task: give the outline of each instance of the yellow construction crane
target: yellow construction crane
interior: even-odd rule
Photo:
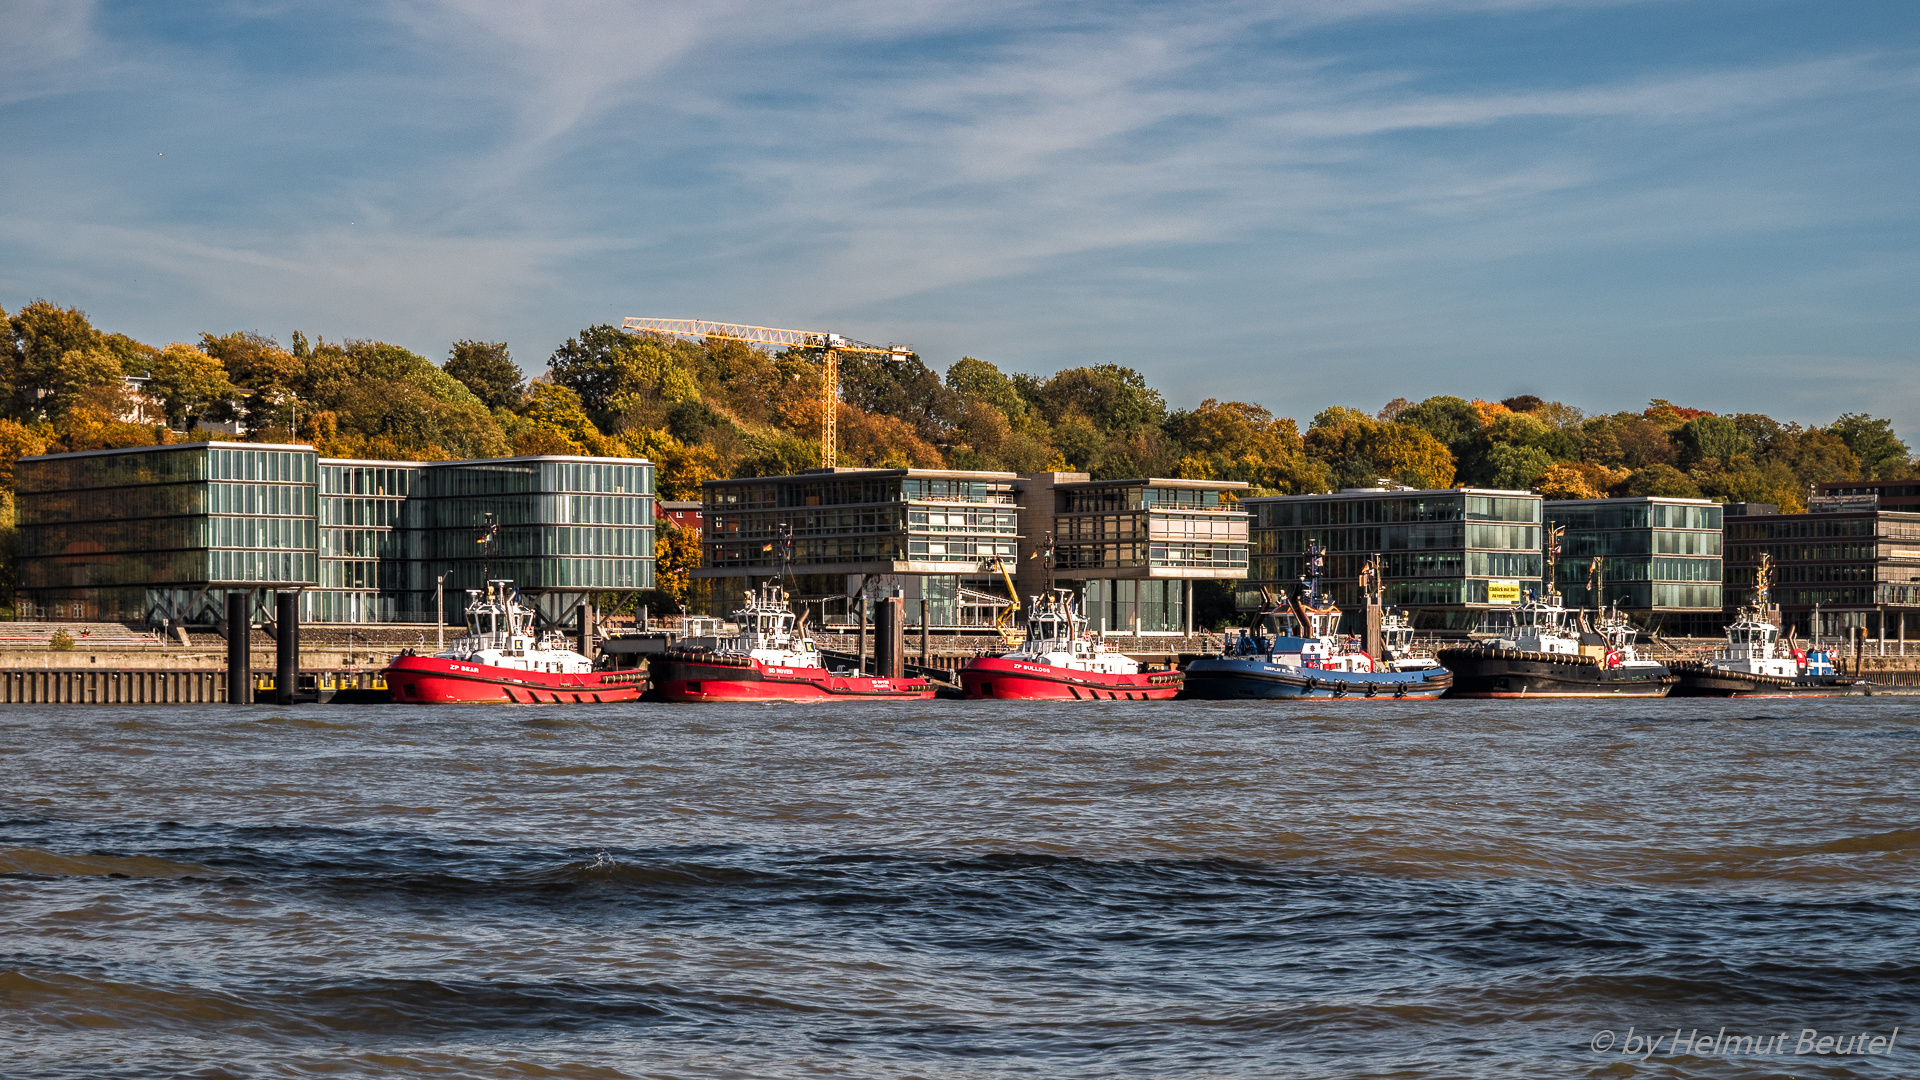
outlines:
[[[989,572],[997,570],[1003,575],[1008,591],[1009,600],[996,617],[995,630],[1008,645],[1019,645],[1019,639],[1010,625],[1018,613],[1019,598],[1013,577],[1008,566],[998,555],[990,557],[981,564],[981,569]]]
[[[840,353],[873,354],[904,360],[913,354],[912,346],[897,343],[880,346],[830,333],[787,330],[737,324],[728,324],[685,319],[626,318],[622,325],[623,331],[695,339],[714,338],[739,341],[751,345],[783,346],[790,349],[821,352],[823,358],[821,460],[822,468],[834,468],[837,456],[837,406],[839,395],[838,357]]]

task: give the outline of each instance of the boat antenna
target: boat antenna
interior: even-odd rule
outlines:
[[[495,514],[488,512],[483,514],[482,529],[478,542],[482,548],[483,569],[482,582],[486,588],[491,589],[491,578],[490,561],[493,555],[498,531],[498,525]]]
[[[1300,579],[1305,591],[1305,599],[1317,607],[1323,602],[1320,592],[1320,577],[1324,569],[1325,556],[1316,538],[1309,538],[1305,561],[1305,571]]]
[[[1597,614],[1604,610],[1604,558],[1596,555],[1590,564],[1588,586],[1588,591]]]
[[[1043,560],[1043,564],[1046,574],[1046,589],[1049,594],[1054,590],[1054,578],[1055,546],[1052,532],[1048,531],[1045,545],[1031,554],[1029,558],[1039,558]]]
[[[1556,568],[1562,548],[1562,540],[1565,529],[1549,519],[1545,531],[1545,541],[1546,573],[1542,593],[1544,598],[1557,597]]]

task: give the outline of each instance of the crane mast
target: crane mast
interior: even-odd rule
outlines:
[[[835,468],[837,457],[837,407],[839,396],[839,353],[879,355],[902,361],[912,354],[912,346],[896,343],[880,346],[831,333],[790,330],[687,319],[625,318],[622,324],[622,331],[638,334],[652,334],[678,338],[735,340],[753,346],[777,346],[820,353],[822,361],[822,427],[820,439],[821,467]]]

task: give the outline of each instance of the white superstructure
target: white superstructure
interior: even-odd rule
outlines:
[[[565,674],[591,673],[595,668],[591,659],[571,648],[563,635],[552,631],[538,632],[534,629],[534,611],[519,602],[511,580],[498,579],[489,581],[485,590],[468,590],[469,603],[466,609],[467,633],[436,654],[437,658],[511,670]]]
[[[1133,675],[1140,673],[1141,665],[1133,659],[1114,651],[1106,640],[1093,638],[1087,631],[1085,618],[1075,609],[1071,590],[1057,588],[1032,598],[1030,602],[1025,639],[1015,650],[1001,654],[1001,658],[1076,671],[1113,675]]]

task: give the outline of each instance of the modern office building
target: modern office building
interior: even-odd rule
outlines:
[[[1384,596],[1388,604],[1403,609],[1418,630],[1467,631],[1482,623],[1489,608],[1509,606],[1489,599],[1491,585],[1496,597],[1540,589],[1542,578],[1541,496],[1528,492],[1458,488],[1433,490],[1370,488],[1327,494],[1248,498],[1242,503],[1252,519],[1253,559],[1247,587],[1239,593],[1239,607],[1251,611],[1262,605],[1261,589],[1291,594],[1298,588],[1309,543],[1317,543],[1326,556],[1322,584],[1350,617],[1343,630],[1359,633],[1359,574],[1372,555],[1382,555]]]
[[[306,589],[317,583],[316,460],[312,448],[301,446],[202,444],[24,458],[16,466],[16,610],[25,617],[54,620],[192,621],[190,615],[220,604],[230,589]]]
[[[1810,507],[1814,511],[1834,509],[1857,509],[1920,512],[1920,480],[1907,479],[1903,480],[1851,481],[1824,482],[1817,485]]]
[[[1025,596],[1045,587],[1045,560],[1030,557],[1052,540],[1055,581],[1078,589],[1090,626],[1118,632],[1181,633],[1191,632],[1194,583],[1209,580],[1244,580],[1250,559],[1249,517],[1239,504],[1249,485],[1239,482],[1149,478],[1095,481],[1082,472],[1023,475],[1021,591]]]
[[[1751,600],[1760,555],[1770,555],[1773,568],[1772,602],[1781,609],[1782,625],[1804,636],[1816,634],[1829,639],[1863,626],[1874,640],[1905,641],[1920,624],[1914,617],[1920,614],[1920,513],[1866,509],[1795,514],[1728,514],[1725,520],[1725,603],[1727,616]]]
[[[561,622],[585,595],[651,588],[653,580],[652,465],[638,460],[548,457],[449,462],[351,461],[319,458],[311,447],[210,443],[23,458],[15,468],[19,538],[17,610],[30,618],[105,619],[192,624],[218,621],[228,592],[301,591],[303,619],[319,622],[415,622],[436,619],[436,585],[444,587],[451,616],[487,577],[511,578],[549,619]],[[498,526],[490,545],[478,543],[488,513]]]
[[[789,589],[827,626],[852,626],[855,597],[903,596],[910,620],[917,624],[924,599],[929,627],[969,629],[989,628],[1005,603],[1009,575],[1022,601],[1047,585],[1047,540],[1053,538],[1052,581],[1080,592],[1091,622],[1114,631],[1176,633],[1187,627],[1192,580],[1244,577],[1247,558],[1246,518],[1233,503],[1241,483],[1165,480],[1091,481],[1085,473],[1016,474],[972,471],[837,468],[787,476],[711,481],[704,485],[704,566],[695,571],[694,610],[723,617],[738,607],[742,594],[787,568]]]
[[[1638,624],[1668,636],[1718,636],[1723,630],[1722,506],[1706,500],[1641,497],[1545,501],[1543,512],[1546,525],[1564,527],[1561,557],[1556,570],[1556,583],[1567,607],[1595,608],[1601,600],[1616,604]],[[1595,558],[1600,561],[1599,598],[1589,587]]]
[[[910,618],[918,622],[921,599],[927,600],[929,625],[954,626],[979,622],[982,607],[1006,593],[990,563],[997,558],[1009,566],[1016,560],[1015,474],[942,470],[833,468],[786,476],[708,481],[703,487],[703,566],[693,572],[692,611],[725,617],[740,605],[744,593],[785,572],[788,591],[827,626],[850,625],[857,597],[904,596]]]

